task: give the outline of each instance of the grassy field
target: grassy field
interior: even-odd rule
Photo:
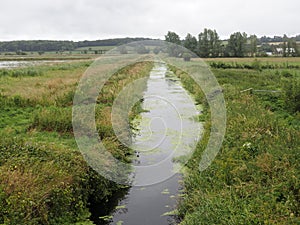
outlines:
[[[92,224],[88,219],[90,217],[89,204],[105,203],[115,192],[126,187],[114,183],[105,179],[92,170],[83,159],[77,148],[72,132],[72,103],[75,89],[80,78],[91,62],[87,61],[79,61],[47,66],[38,66],[30,68],[12,69],[0,69],[0,76],[0,172],[0,224],[10,225],[25,224]],[[128,161],[129,149],[123,146],[113,137],[112,126],[109,121],[112,102],[123,86],[138,78],[149,75],[149,71],[152,67],[152,63],[139,63],[124,68],[116,73],[109,81],[101,93],[97,106],[96,117],[98,131],[109,151],[117,158],[124,161]]]
[[[179,208],[179,214],[182,219],[181,225],[218,224],[287,224],[300,224],[300,113],[300,71],[298,67],[300,63],[299,58],[293,58],[235,59],[207,59],[207,63],[214,63],[248,65],[258,61],[260,65],[267,64],[272,66],[267,69],[260,67],[244,68],[240,66],[224,68],[211,68],[217,78],[224,91],[227,108],[227,129],[223,145],[217,157],[210,167],[203,172],[197,171],[202,152],[205,148],[208,138],[210,124],[206,122],[206,132],[193,157],[188,164],[188,168],[184,176],[185,193]],[[190,78],[178,69],[175,73],[180,77],[187,88],[193,93],[203,97]],[[253,88],[253,92],[240,92],[249,88]],[[293,64],[292,68],[285,66],[287,62]],[[206,118],[209,118],[209,110],[207,110]],[[281,92],[268,92],[267,90],[273,90]],[[256,90],[266,90],[265,92],[255,91]]]
[[[239,59],[229,58],[227,59],[206,59],[224,91],[227,108],[227,131],[221,151],[211,166],[201,174],[198,170],[198,164],[208,139],[210,124],[206,122],[206,132],[193,157],[189,162],[184,177],[184,194],[179,206],[179,214],[183,225],[218,224],[300,224],[300,130],[300,58],[245,58]],[[15,69],[0,69],[0,220],[0,224],[92,224],[88,219],[90,215],[89,204],[108,201],[112,194],[125,188],[101,177],[87,166],[77,148],[72,132],[72,101],[75,89],[80,78],[92,61],[87,60],[74,61],[51,65],[44,65]],[[111,153],[117,158],[124,161],[129,161],[130,150],[119,143],[114,136],[110,120],[111,105],[114,99],[125,85],[140,77],[147,76],[153,65],[149,63],[139,63],[120,70],[114,75],[100,94],[96,111],[97,130]],[[205,115],[199,119],[209,121],[209,109],[204,96],[188,75],[173,68],[188,90],[195,95],[197,101],[205,106]],[[240,92],[251,87],[252,91]]]
[[[81,47],[74,50],[76,51],[91,50],[110,50],[116,47],[117,46],[90,46],[86,47]]]

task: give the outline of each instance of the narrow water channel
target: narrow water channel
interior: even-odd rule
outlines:
[[[133,148],[137,152],[133,162],[135,167],[141,168],[135,177],[137,183],[150,183],[146,186],[135,186],[131,187],[126,195],[118,201],[118,205],[113,212],[111,220],[106,224],[113,225],[163,225],[176,224],[176,220],[173,215],[181,193],[181,174],[175,172],[179,167],[179,161],[186,160],[193,150],[201,135],[202,127],[196,118],[199,113],[195,106],[195,102],[182,86],[181,82],[168,69],[167,65],[162,62],[156,62],[154,67],[151,72],[147,84],[147,90],[143,93],[144,100],[142,106],[146,112],[142,113],[138,119],[138,131],[133,140]]]

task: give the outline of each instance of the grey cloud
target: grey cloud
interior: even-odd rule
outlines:
[[[1,3],[0,12],[0,40],[17,39],[72,39],[76,40],[134,36],[154,37],[162,38],[169,29],[181,34],[182,39],[188,32],[197,35],[204,27],[215,28],[222,37],[226,37],[231,33],[238,30],[261,35],[271,35],[287,33],[291,35],[299,33],[298,29],[300,20],[298,14],[300,4],[299,0],[286,0],[283,5],[282,1],[260,0],[247,1],[233,0],[224,1],[218,0],[188,0],[184,1],[178,0],[76,0],[26,0],[22,1],[10,0]]]

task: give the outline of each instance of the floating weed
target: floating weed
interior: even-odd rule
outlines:
[[[164,195],[169,195],[170,194],[169,189],[165,189],[160,193]]]
[[[179,211],[176,209],[171,211],[170,211],[163,214],[160,216],[175,216],[179,215]]]
[[[126,207],[126,205],[119,205],[121,206],[116,206],[115,210],[116,208],[117,210],[120,209],[125,209]]]
[[[112,220],[113,216],[112,215],[108,215],[106,216],[102,216],[98,218],[102,220],[104,221],[108,221]]]

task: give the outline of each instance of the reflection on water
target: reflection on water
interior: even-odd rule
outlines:
[[[118,204],[113,213],[111,221],[106,224],[117,225],[162,225],[175,224],[175,217],[168,215],[175,210],[181,186],[181,176],[178,170],[180,167],[177,161],[181,160],[185,161],[192,153],[195,145],[199,139],[202,129],[201,124],[194,118],[199,114],[192,99],[182,87],[180,81],[168,71],[167,65],[161,62],[155,64],[147,84],[147,89],[143,94],[144,101],[142,106],[146,111],[141,116],[138,127],[138,132],[134,138],[132,148],[137,152],[132,162],[137,169],[134,179],[139,184],[148,184],[144,186],[135,186],[131,187],[123,199],[119,200]]]

